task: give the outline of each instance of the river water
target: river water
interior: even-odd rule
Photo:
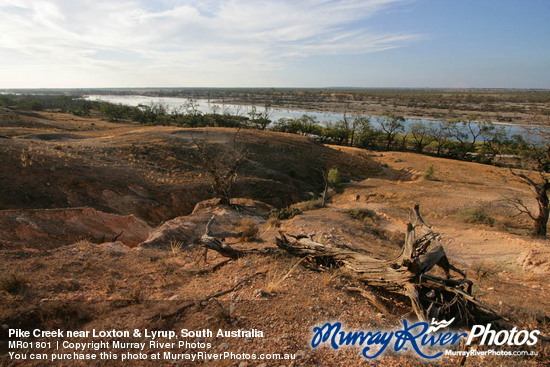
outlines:
[[[179,109],[185,111],[185,105],[189,100],[188,98],[168,97],[154,97],[134,95],[89,95],[84,98],[88,100],[97,100],[132,106],[145,105],[149,105],[153,103],[161,103],[168,107],[169,112]],[[306,115],[316,118],[323,125],[330,122],[335,123],[343,118],[342,113],[319,112],[302,110],[274,108],[269,112],[269,119],[276,121],[281,118],[289,118],[294,119]],[[196,99],[196,107],[203,113],[229,113],[229,114],[246,116],[253,106],[249,105],[224,104],[204,99]],[[520,135],[527,139],[532,138],[532,134],[523,126],[505,123],[494,122],[503,127],[507,136]],[[419,121],[426,123],[439,124],[445,123],[444,121],[425,119],[406,119],[404,124],[406,127],[412,123]],[[374,116],[368,116],[364,116],[371,118],[371,122],[374,127],[379,128],[380,126]],[[263,111],[263,107],[255,107],[259,113]]]

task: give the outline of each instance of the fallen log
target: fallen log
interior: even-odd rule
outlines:
[[[268,255],[272,253],[272,250],[277,250],[274,248],[266,248],[261,250],[255,249],[243,250],[235,249],[225,242],[225,238],[231,237],[236,238],[241,237],[242,232],[235,233],[233,232],[223,232],[215,233],[211,231],[211,227],[214,222],[216,216],[214,214],[206,225],[205,233],[201,238],[201,244],[205,249],[203,256],[206,263],[206,255],[208,250],[212,250],[217,252],[221,255],[230,259],[237,259],[248,255],[255,254]]]
[[[228,232],[218,233],[213,233],[211,230],[211,226],[216,218],[214,214],[209,221],[206,226],[205,234],[201,238],[201,243],[205,248],[204,258],[206,259],[206,253],[209,249],[215,251],[219,253],[223,256],[232,259],[236,259],[245,255],[246,253],[243,251],[235,249],[225,243],[224,239],[227,237],[240,237],[243,233],[232,233]],[[217,239],[222,237],[222,240]]]
[[[496,311],[476,299],[471,293],[473,281],[466,279],[465,273],[451,264],[440,241],[440,235],[434,232],[424,221],[416,204],[414,208],[415,220],[408,223],[405,241],[399,255],[392,259],[378,259],[346,246],[340,247],[315,242],[310,236],[294,236],[280,232],[280,238],[276,238],[277,247],[297,257],[304,258],[303,265],[313,270],[322,271],[332,268],[345,268],[353,274],[355,279],[370,288],[375,288],[385,292],[396,293],[408,297],[414,312],[419,320],[424,321],[434,318],[439,320],[455,318],[454,326],[470,326],[475,324],[504,318]],[[214,215],[206,226],[206,230],[200,241],[206,250],[213,250],[230,259],[236,259],[253,253],[268,255],[272,251],[262,250],[242,250],[234,249],[224,241],[224,237],[237,237],[238,233],[212,233],[210,228],[215,218]],[[369,291],[354,287],[350,291],[358,292],[368,299],[379,310],[387,312],[386,306]],[[428,273],[437,266],[443,270],[445,279]],[[459,274],[461,278],[451,279],[451,271]]]
[[[322,269],[329,267],[335,268],[342,267],[352,272],[356,279],[368,286],[407,296],[418,319],[424,321],[432,318],[449,320],[455,318],[455,325],[469,326],[481,321],[495,320],[503,317],[499,313],[474,298],[471,293],[472,281],[466,279],[464,272],[450,264],[439,238],[439,234],[426,225],[420,214],[418,205],[414,206],[415,220],[408,223],[405,242],[398,256],[390,260],[377,259],[348,247],[344,248],[318,243],[309,238],[295,238],[291,240],[282,231],[276,241],[278,247],[295,256],[305,257],[309,265]],[[426,274],[436,266],[441,267],[445,273],[446,279]],[[458,279],[451,279],[451,270],[463,277]]]

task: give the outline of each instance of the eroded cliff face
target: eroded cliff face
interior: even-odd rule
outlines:
[[[8,210],[0,211],[0,232],[2,232],[2,246],[7,247],[23,247],[41,249],[48,249],[70,244],[81,240],[85,240],[97,243],[106,242],[117,240],[130,247],[135,247],[147,238],[151,229],[148,224],[132,215],[121,215],[101,212],[92,208],[72,208],[68,209],[16,210]]]

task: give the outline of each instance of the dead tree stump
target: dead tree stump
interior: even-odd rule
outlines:
[[[472,282],[466,278],[464,273],[450,264],[437,233],[434,232],[424,223],[417,204],[414,208],[415,218],[414,224],[410,222],[407,227],[406,239],[399,255],[393,259],[387,260],[378,259],[348,248],[342,248],[315,242],[309,238],[299,238],[290,240],[282,231],[276,241],[278,247],[297,257],[306,257],[311,265],[319,268],[334,267],[343,267],[352,272],[358,280],[368,286],[388,292],[404,295],[410,299],[412,308],[419,320],[425,321],[431,318],[442,319],[456,319],[455,323],[466,326],[501,318],[496,311],[476,300],[471,294]],[[426,274],[437,265],[442,268],[447,277],[443,278]],[[460,275],[459,279],[451,279],[450,270]]]

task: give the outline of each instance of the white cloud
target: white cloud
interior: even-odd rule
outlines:
[[[154,2],[90,0],[0,0],[0,71],[8,74],[3,83],[32,87],[32,80],[20,81],[22,76],[45,71],[67,83],[65,75],[80,76],[79,81],[95,85],[124,83],[128,85],[162,85],[170,80],[177,85],[201,84],[200,77],[232,73],[257,72],[283,69],[298,58],[319,55],[363,54],[398,47],[419,38],[414,34],[381,34],[368,29],[368,18],[386,7],[404,0],[279,1],[219,0],[200,1],[168,0]],[[140,79],[140,73],[150,73]]]

